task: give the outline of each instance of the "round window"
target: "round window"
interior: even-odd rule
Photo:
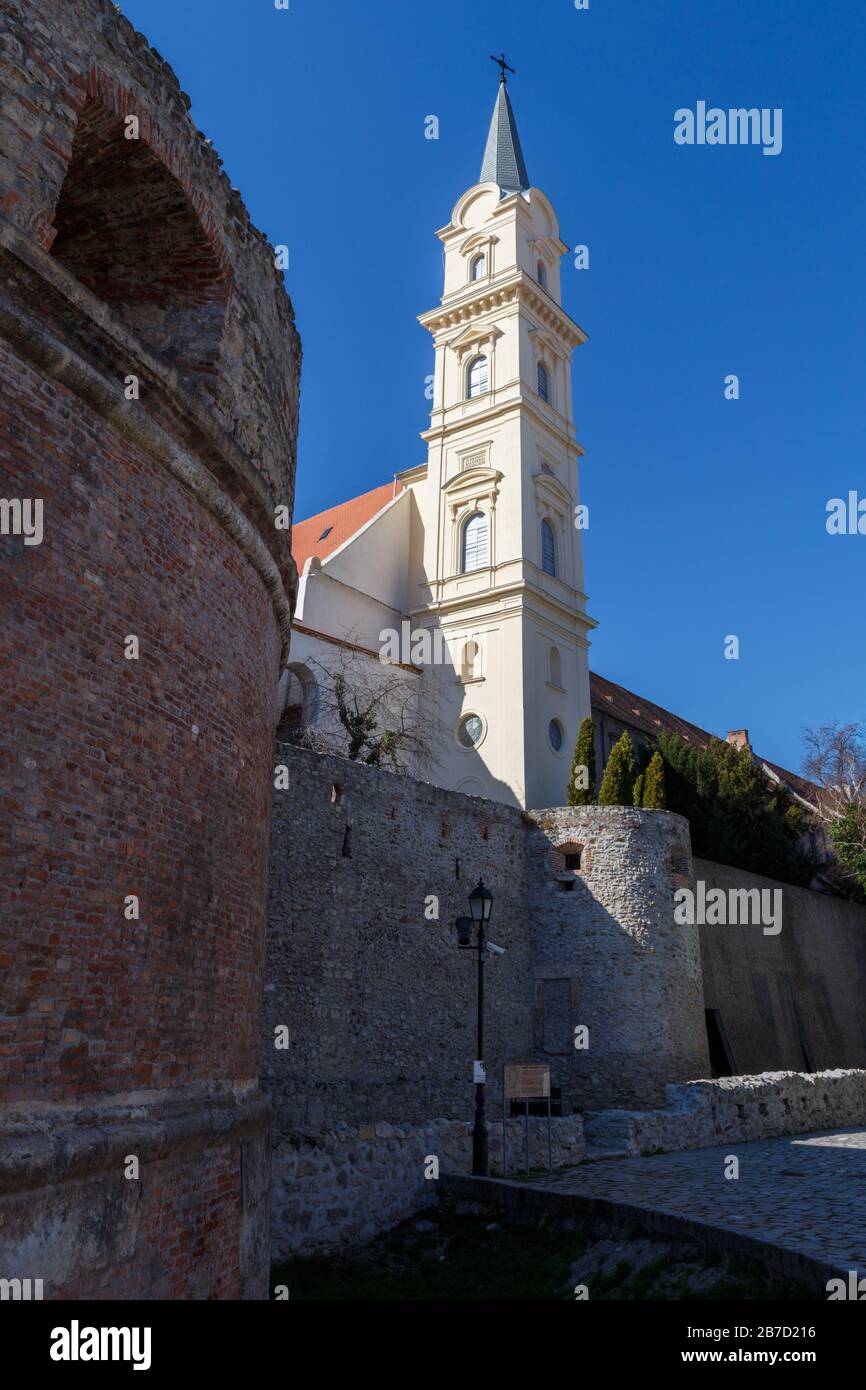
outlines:
[[[464,717],[460,722],[457,733],[458,740],[464,748],[474,748],[481,740],[484,731],[483,720],[476,714],[471,714]]]
[[[554,719],[550,721],[548,728],[548,734],[551,745],[555,752],[560,752],[563,741],[563,730],[558,720]]]

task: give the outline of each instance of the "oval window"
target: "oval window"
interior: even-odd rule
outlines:
[[[461,745],[468,749],[474,748],[481,740],[484,731],[483,720],[477,714],[471,714],[464,717],[459,724],[457,737]]]
[[[548,728],[548,734],[551,745],[555,752],[560,752],[563,741],[563,730],[558,720],[554,719],[550,721]]]

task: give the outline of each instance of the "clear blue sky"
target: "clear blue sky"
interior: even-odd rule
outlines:
[[[831,537],[825,531],[825,503],[854,489],[866,498],[866,80],[866,5],[857,0],[596,0],[579,13],[571,0],[503,0],[475,7],[462,0],[292,0],[288,13],[263,0],[123,0],[123,11],[173,65],[192,100],[192,117],[216,145],[256,224],[291,251],[287,279],[304,345],[296,517],[312,514],[422,461],[432,343],[414,319],[441,294],[440,245],[434,238],[460,193],[477,179],[498,74],[487,56],[503,49],[518,74],[509,84],[531,181],[552,197],[566,242],[590,245],[591,270],[564,269],[564,305],[591,337],[576,355],[574,382],[577,434],[586,449],[581,488],[592,515],[585,550],[590,611],[599,621],[591,656],[594,669],[716,732],[748,726],[755,748],[774,761],[799,769],[801,728],[828,720],[866,718],[865,536]],[[783,151],[774,159],[751,147],[678,147],[672,113],[701,99],[711,105],[783,108]],[[741,377],[741,400],[723,399],[727,373]],[[723,659],[723,638],[740,636],[740,661]],[[424,140],[424,117],[439,116],[440,140]]]

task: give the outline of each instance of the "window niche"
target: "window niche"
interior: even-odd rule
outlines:
[[[548,655],[548,683],[558,690],[562,690],[562,668],[561,655],[559,649],[555,646],[551,646]]]
[[[589,847],[580,842],[567,841],[557,846],[549,853],[549,865],[551,874],[561,887],[563,883],[572,884],[576,878],[584,875],[589,871],[591,859]]]
[[[482,679],[481,660],[481,645],[476,639],[471,639],[462,646],[460,673],[460,679],[464,684]]]
[[[126,140],[124,119],[93,98],[81,110],[73,142],[71,158],[54,215],[55,236],[51,256],[120,317],[150,348],[169,360],[189,385],[203,385],[216,395],[217,366],[230,287],[228,278],[185,190],[144,139]]]

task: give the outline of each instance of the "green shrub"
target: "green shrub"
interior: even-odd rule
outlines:
[[[689,821],[693,852],[697,857],[706,858],[797,885],[808,886],[818,866],[820,859],[802,849],[801,836],[809,821],[808,813],[790,799],[784,790],[770,785],[760,763],[754,761],[750,752],[714,738],[707,749],[696,748],[674,734],[660,734],[655,745],[662,759],[667,808],[683,815]]]
[[[567,805],[573,806],[594,804],[596,792],[596,775],[593,726],[591,718],[587,717],[581,723],[576,741],[567,794]],[[583,787],[576,784],[583,780],[587,780],[587,786]],[[587,769],[585,778],[580,775],[579,769]]]
[[[660,753],[654,752],[644,775],[642,806],[649,809],[666,809],[666,794],[665,787],[664,766]]]
[[[839,818],[830,822],[828,829],[829,838],[840,865],[853,875],[860,888],[866,892],[866,807],[852,802]]]
[[[633,805],[633,791],[635,776],[635,770],[633,748],[629,733],[626,730],[612,750],[605,769],[598,797],[598,804],[625,806]]]

